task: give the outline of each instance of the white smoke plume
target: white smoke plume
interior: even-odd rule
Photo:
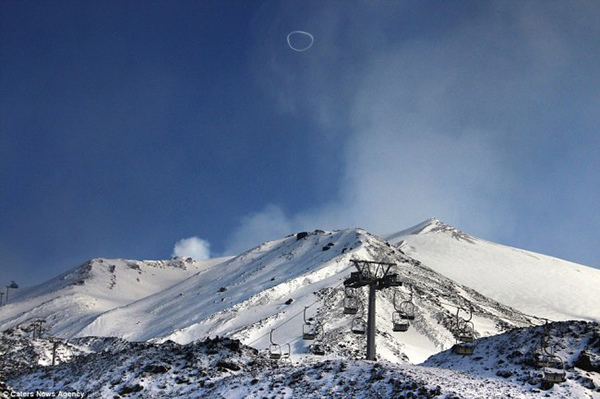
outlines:
[[[203,239],[194,236],[194,237],[185,238],[178,241],[176,243],[174,246],[172,256],[177,257],[185,258],[189,257],[193,259],[200,260],[205,260],[210,258],[211,254],[210,247],[210,243]]]

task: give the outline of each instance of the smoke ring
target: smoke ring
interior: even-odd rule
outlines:
[[[291,31],[287,36],[287,42],[290,48],[296,51],[300,52],[308,50],[312,46],[314,42],[314,38],[313,35],[307,32],[303,31]],[[310,38],[310,44],[307,46],[302,48],[294,47],[290,41],[290,37],[295,34],[305,35]]]

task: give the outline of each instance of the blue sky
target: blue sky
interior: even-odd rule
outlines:
[[[433,216],[481,238],[599,267],[600,141],[600,6],[597,2],[359,1],[31,1],[1,0],[0,13],[0,283],[36,284],[94,257],[165,259],[182,248],[198,247],[213,256],[237,253],[261,242],[301,230],[363,227],[380,234],[401,230]],[[303,52],[292,51],[285,37],[298,29],[314,35],[313,47]]]

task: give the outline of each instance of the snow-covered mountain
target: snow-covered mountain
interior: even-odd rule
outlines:
[[[279,349],[299,356],[308,355],[315,349],[315,341],[302,340],[303,328],[318,328],[317,343],[330,354],[360,358],[364,356],[365,337],[351,332],[352,325],[366,320],[366,288],[354,290],[360,309],[357,315],[344,314],[345,291],[343,282],[353,270],[352,259],[392,262],[405,286],[377,292],[377,345],[380,358],[396,362],[419,362],[455,343],[457,315],[458,308],[462,308],[461,318],[471,317],[463,310],[472,309],[475,336],[489,336],[510,328],[527,326],[540,321],[507,307],[447,278],[407,256],[384,240],[361,229],[349,229],[340,231],[301,233],[263,244],[234,258],[206,267],[181,282],[163,290],[119,306],[111,306],[102,313],[88,314],[73,321],[50,324],[52,334],[66,338],[77,336],[114,336],[137,341],[153,340],[159,342],[170,340],[183,344],[217,335],[240,339],[243,343],[266,350],[273,341]],[[408,332],[392,332],[392,319],[399,303],[410,299],[411,291],[415,317]],[[111,294],[104,280],[89,280],[88,296],[106,297]],[[75,314],[80,311],[81,301],[76,299],[75,310],[59,310],[64,313]],[[30,299],[12,305],[27,306]],[[33,316],[28,312],[22,312],[21,319]],[[65,303],[73,300],[57,294]],[[136,284],[137,280],[129,279],[127,285]],[[103,283],[91,288],[95,281]],[[52,318],[54,313],[50,311],[46,317]],[[13,317],[12,326],[19,324]],[[122,288],[128,291],[124,282]]]
[[[539,344],[543,321],[537,317],[597,319],[600,271],[553,258],[492,243],[471,236],[433,218],[410,229],[382,238],[360,229],[302,232],[263,244],[235,257],[198,261],[178,259],[167,261],[143,261],[95,259],[40,286],[19,290],[0,311],[0,395],[12,392],[3,381],[17,390],[40,389],[50,392],[85,392],[91,397],[119,396],[146,397],[281,397],[362,397],[411,395],[415,397],[489,397],[498,392],[515,397],[538,397],[540,371],[531,365],[531,353]],[[552,392],[564,396],[594,398],[600,383],[600,331],[596,323],[573,322],[553,323],[552,347],[565,361],[568,380]],[[390,262],[404,286],[377,290],[376,335],[378,363],[364,362],[366,337],[352,332],[366,320],[367,288],[345,289],[344,282],[355,269],[352,260]],[[461,357],[450,350],[459,334],[458,323],[464,328],[472,323],[474,355]],[[394,319],[406,303],[414,317],[407,332],[393,331]],[[36,319],[45,319],[46,338],[34,338],[29,327]],[[314,333],[314,339],[306,339],[306,331]],[[52,356],[59,365],[50,367]],[[356,314],[344,312],[354,306]]]
[[[11,301],[0,308],[0,331],[20,325],[24,326],[37,319],[45,320],[45,327],[55,336],[72,336],[99,315],[111,309],[126,305],[154,293],[159,292],[190,277],[194,274],[226,260],[222,258],[203,261],[176,258],[166,261],[141,261],[118,259],[94,259],[47,282],[33,287],[17,289],[11,292]]]
[[[497,244],[474,237],[436,219],[431,219],[409,229],[385,237],[388,241],[396,246],[406,254],[445,276],[474,289],[482,294],[528,314],[555,320],[578,319],[600,321],[600,270],[548,256]]]
[[[382,239],[361,229],[303,232],[265,243],[236,257],[199,261],[176,259],[168,261],[142,261],[95,259],[42,285],[17,291],[10,304],[0,308],[0,330],[23,325],[42,317],[51,335],[66,338],[89,336],[114,336],[132,340],[174,341],[183,344],[217,335],[241,339],[243,343],[262,349],[268,348],[272,341],[297,355],[310,354],[315,342],[301,340],[303,328],[318,328],[318,344],[330,353],[360,357],[364,348],[364,337],[350,332],[352,324],[366,319],[366,288],[354,290],[361,309],[355,317],[344,313],[345,292],[343,282],[353,270],[352,259],[392,262],[405,286],[377,292],[377,340],[379,357],[389,360],[419,362],[455,343],[457,310],[461,319],[471,317],[466,309],[473,309],[472,320],[476,336],[488,336],[513,328],[542,323],[535,316],[564,319],[571,315],[586,319],[600,319],[598,290],[592,288],[600,285],[600,271],[553,258],[492,243],[473,237],[435,219]],[[409,300],[412,296],[416,316],[407,332],[392,332],[392,320],[400,302]]]
[[[420,361],[455,342],[453,334],[456,306],[473,308],[475,328],[478,335],[491,335],[512,327],[529,325],[536,320],[480,295],[468,287],[457,284],[407,257],[383,240],[361,229],[328,232],[318,231],[288,236],[262,245],[217,266],[197,274],[177,285],[129,305],[104,313],[79,332],[78,336],[117,336],[132,340],[171,340],[183,344],[214,335],[231,337],[258,348],[268,348],[271,338],[279,345],[290,344],[292,353],[299,354],[309,353],[312,342],[301,340],[305,316],[312,319],[311,323],[320,327],[319,340],[330,352],[363,357],[364,336],[357,336],[349,330],[355,318],[366,319],[365,311],[355,317],[344,314],[344,280],[353,269],[351,259],[374,260],[397,263],[396,271],[404,282],[412,286],[416,317],[412,328],[406,333],[392,333],[392,319],[394,311],[394,290],[397,302],[409,299],[408,288],[378,291],[377,317],[379,353],[383,358],[393,361]],[[366,289],[355,291],[364,311],[366,305]]]

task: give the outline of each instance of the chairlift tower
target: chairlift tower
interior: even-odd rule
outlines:
[[[390,272],[395,263],[391,263],[375,261],[357,260],[351,260],[358,271],[352,272],[349,278],[344,281],[344,286],[354,288],[369,287],[369,294],[367,324],[367,360],[376,360],[376,346],[375,342],[376,328],[376,291],[388,288],[402,286],[398,274]]]
[[[5,304],[8,303],[9,293],[9,289],[18,289],[19,287],[19,286],[15,281],[11,281],[11,284],[7,285],[6,288],[6,293]]]
[[[43,330],[43,324],[47,321],[41,318],[38,318],[32,322],[33,332],[33,336],[34,340],[37,336],[38,339],[42,338]]]

